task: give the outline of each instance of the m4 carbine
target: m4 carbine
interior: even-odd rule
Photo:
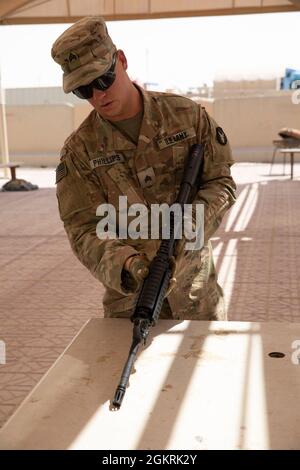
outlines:
[[[127,361],[124,367],[119,384],[116,390],[112,405],[112,409],[119,409],[123,400],[133,365],[141,342],[145,345],[149,332],[150,327],[155,325],[159,317],[164,299],[169,285],[172,270],[171,267],[171,259],[174,255],[177,239],[176,235],[181,230],[182,224],[182,220],[178,217],[174,219],[173,212],[170,217],[170,238],[162,240],[156,255],[150,264],[148,277],[144,281],[135,307],[131,319],[133,323],[133,337]],[[192,199],[199,186],[200,177],[200,173],[202,169],[203,155],[203,146],[195,143],[191,148],[187,159],[178,195],[175,203],[180,204],[183,214],[184,204],[192,203]]]

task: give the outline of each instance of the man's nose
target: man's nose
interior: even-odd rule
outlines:
[[[100,89],[93,88],[93,98],[103,99],[106,94],[106,91],[98,90]]]

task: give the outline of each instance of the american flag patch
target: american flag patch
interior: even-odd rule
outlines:
[[[57,166],[56,171],[56,184],[64,177],[67,175],[67,168],[65,162],[63,161]]]

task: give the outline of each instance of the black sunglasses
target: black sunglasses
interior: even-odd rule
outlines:
[[[83,85],[71,91],[79,98],[82,99],[89,99],[93,97],[93,88],[103,91],[107,90],[111,86],[115,80],[116,76],[115,70],[116,60],[116,52],[113,57],[112,65],[106,73],[95,79],[87,85]]]

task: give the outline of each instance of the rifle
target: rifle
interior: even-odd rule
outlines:
[[[183,222],[177,217],[174,222],[174,214],[172,213],[170,219],[170,238],[162,240],[156,255],[149,266],[149,273],[147,277],[143,282],[131,319],[133,323],[133,337],[127,361],[124,366],[119,384],[116,390],[112,405],[112,409],[119,409],[125,394],[132,368],[141,342],[145,345],[149,332],[150,326],[155,326],[160,314],[164,298],[168,288],[172,270],[171,271],[170,260],[174,253],[176,245],[176,235],[181,228]],[[184,205],[191,202],[194,194],[197,190],[196,183],[198,182],[203,160],[203,146],[195,143],[190,149],[176,202],[181,205],[182,210]]]

